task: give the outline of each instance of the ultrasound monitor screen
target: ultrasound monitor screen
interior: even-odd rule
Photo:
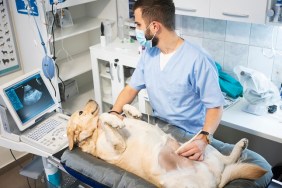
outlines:
[[[11,105],[18,116],[23,125],[30,120],[35,118],[43,112],[56,104],[55,103],[46,86],[39,72],[35,74],[30,76],[4,89],[4,93],[5,93]]]

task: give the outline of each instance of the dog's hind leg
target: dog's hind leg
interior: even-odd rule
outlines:
[[[259,178],[266,173],[266,171],[260,167],[254,164],[244,163],[239,163],[241,162],[236,163],[241,155],[242,151],[247,148],[248,142],[247,138],[243,138],[235,145],[230,155],[222,157],[223,161],[226,165],[226,166],[223,171],[222,174],[219,186],[217,187],[222,188],[227,184],[227,183],[235,179],[243,178],[244,179],[249,179],[253,180]]]
[[[224,155],[214,148],[212,147],[209,148],[208,146],[206,149],[206,159],[204,160],[208,161],[210,168],[213,169],[213,170],[217,184],[219,184],[222,180],[222,173],[224,170],[225,166],[227,166],[236,162],[237,162],[240,157],[242,152],[247,146],[248,140],[246,139],[241,139],[234,147],[230,155]],[[213,153],[213,155],[210,155],[210,153]]]
[[[123,111],[126,116],[126,117],[136,119],[140,119],[142,115],[140,111],[133,106],[128,104],[125,104],[123,107]]]
[[[236,162],[237,162],[240,157],[243,150],[247,148],[248,144],[248,139],[244,138],[242,139],[238,142],[235,145],[230,155],[228,156],[224,156],[223,154],[223,160],[224,164],[229,165],[227,164],[232,164]]]

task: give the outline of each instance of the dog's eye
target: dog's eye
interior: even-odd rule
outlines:
[[[90,114],[94,115],[95,111],[94,111]]]
[[[79,111],[79,115],[81,115],[83,112],[84,111]]]

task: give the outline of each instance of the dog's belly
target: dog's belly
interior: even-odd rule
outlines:
[[[176,170],[179,168],[189,168],[193,169],[193,164],[194,166],[195,161],[190,160],[185,157],[181,156],[180,156],[174,152],[180,147],[180,145],[177,141],[170,138],[169,138],[166,143],[164,147],[160,149],[158,160],[159,158],[159,164],[161,168],[168,172],[169,171]]]
[[[179,168],[188,168],[195,171],[194,167],[195,161],[190,160],[184,157],[178,155],[174,152],[180,147],[180,144],[162,131],[157,127],[150,125],[145,122],[137,120],[132,119],[128,119],[123,122],[125,122],[125,129],[121,129],[120,131],[124,138],[126,138],[127,148],[124,154],[123,153],[124,160],[127,164],[122,164],[121,166],[125,166],[132,171],[134,167],[138,170],[137,174],[143,177],[147,176],[149,180],[156,179],[164,173],[175,170]],[[132,163],[133,168],[130,167]],[[136,166],[140,166],[137,169]]]

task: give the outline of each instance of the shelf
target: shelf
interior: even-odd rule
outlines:
[[[68,27],[64,28],[59,28],[56,30],[55,31],[55,41],[63,40],[64,39],[77,35],[93,30],[98,29],[100,29],[101,23],[102,22],[106,20],[104,19],[100,19],[89,17],[80,17],[82,18],[74,19],[73,22],[73,26]],[[115,22],[110,20],[111,24]]]
[[[72,56],[72,60],[69,60],[65,59],[57,61],[60,71],[60,76],[62,80],[67,80],[71,78],[75,77],[88,71],[92,69],[91,64],[90,52],[88,51]]]
[[[100,73],[100,76],[107,79],[111,79],[111,77],[109,73]]]
[[[62,8],[69,7],[81,4],[92,2],[96,1],[98,0],[68,0],[62,3],[60,3],[56,6],[59,8]],[[51,9],[52,7],[49,2],[49,0],[45,2],[47,3],[46,5],[46,9],[47,11],[51,11],[53,9]]]
[[[124,21],[124,25],[130,27],[135,28],[136,26],[135,21],[132,19],[127,19]]]

